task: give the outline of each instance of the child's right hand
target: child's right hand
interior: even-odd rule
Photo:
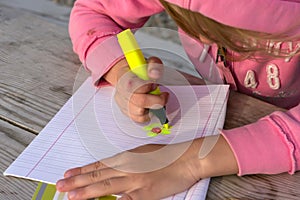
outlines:
[[[163,70],[163,66],[162,61],[156,57],[152,57],[147,60],[148,64],[148,75],[151,81],[145,81],[139,78],[131,72],[125,59],[124,59],[119,62],[111,69],[105,74],[104,78],[109,82],[116,87],[115,98],[116,102],[123,113],[130,117],[133,121],[138,122],[145,122],[150,120],[149,113],[149,108],[160,108],[164,106],[167,102],[168,98],[168,93],[163,92],[159,95],[153,95],[148,93],[155,89],[157,86],[154,82],[162,76]]]

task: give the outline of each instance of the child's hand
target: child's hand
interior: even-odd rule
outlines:
[[[232,174],[238,173],[238,166],[234,154],[226,140],[222,135],[216,135],[214,136],[209,136],[206,145],[204,138],[200,138],[186,142],[167,145],[159,145],[151,144],[138,147],[132,150],[120,153],[112,157],[81,167],[68,170],[65,174],[65,178],[57,182],[56,187],[59,192],[69,192],[68,196],[71,200],[78,199],[85,199],[112,194],[118,194],[122,195],[122,200],[149,200],[160,199],[183,191],[187,189],[202,178]],[[207,152],[206,156],[200,158],[199,153],[200,147],[203,151],[203,144]],[[218,141],[213,143],[210,141]]]
[[[162,198],[185,190],[191,186],[200,179],[201,166],[198,157],[199,146],[199,141],[192,143],[184,143],[166,146],[162,145],[145,145],[129,151],[121,153],[113,157],[96,162],[83,167],[76,168],[66,171],[64,179],[57,182],[56,186],[59,192],[68,192],[68,196],[70,200],[79,199],[87,199],[112,194],[118,194],[122,195],[122,200],[128,199],[133,200],[153,200]]]
[[[137,122],[145,122],[149,120],[149,108],[159,108],[163,107],[166,103],[168,98],[168,93],[162,93],[158,95],[147,94],[158,86],[153,82],[160,78],[162,74],[163,70],[163,66],[161,60],[155,57],[148,58],[148,75],[151,81],[146,81],[142,80],[132,73],[129,68],[125,60],[123,60],[115,65],[104,77],[108,81],[116,86],[115,99],[118,105],[122,112],[128,116],[133,120]]]

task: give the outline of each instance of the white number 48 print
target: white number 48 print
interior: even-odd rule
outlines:
[[[274,90],[276,90],[280,88],[280,83],[278,67],[274,64],[269,64],[266,66],[267,78],[267,82],[270,88]],[[250,88],[256,88],[258,83],[257,82],[255,76],[255,72],[252,70],[248,70],[245,77],[244,82],[245,87]]]

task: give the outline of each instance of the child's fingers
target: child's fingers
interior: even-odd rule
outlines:
[[[148,114],[148,109],[146,109],[143,107],[136,106],[135,104],[129,103],[128,108],[128,112],[130,116],[143,116]]]
[[[129,117],[134,121],[139,123],[143,123],[149,121],[150,119],[149,115],[148,113],[143,115],[133,115],[129,113]]]
[[[149,110],[144,108],[138,107],[135,105],[131,103],[129,103],[127,111],[127,114],[133,121],[141,123],[146,122],[150,120],[149,114]]]
[[[90,185],[73,190],[68,193],[68,198],[71,200],[96,198],[96,197],[119,193],[121,193],[127,190],[131,187],[132,187],[133,183],[128,181],[126,178],[122,177],[115,177],[117,178],[106,179]]]
[[[142,108],[144,107],[139,107],[126,100],[119,95],[114,97],[121,111],[131,119],[136,122],[142,123],[150,120],[149,113],[148,109]]]
[[[169,94],[166,92],[164,92],[159,95],[147,94],[138,94],[136,93],[131,96],[130,101],[130,102],[138,107],[142,108],[146,108],[157,109],[162,108],[167,102]]]

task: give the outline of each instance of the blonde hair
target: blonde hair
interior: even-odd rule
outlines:
[[[224,47],[230,49],[234,55],[227,55],[225,59],[234,60],[241,60],[249,58],[254,58],[273,57],[277,58],[281,57],[290,57],[300,53],[300,49],[296,49],[296,51],[292,51],[288,49],[271,48],[274,46],[270,45],[279,42],[284,42],[292,41],[299,38],[290,37],[283,33],[278,34],[274,34],[264,33],[252,31],[236,28],[222,24],[203,15],[197,12],[182,8],[176,5],[170,3],[163,0],[160,0],[166,11],[180,28],[189,35],[194,38],[198,40],[200,35],[205,38],[215,43],[220,47]]]

